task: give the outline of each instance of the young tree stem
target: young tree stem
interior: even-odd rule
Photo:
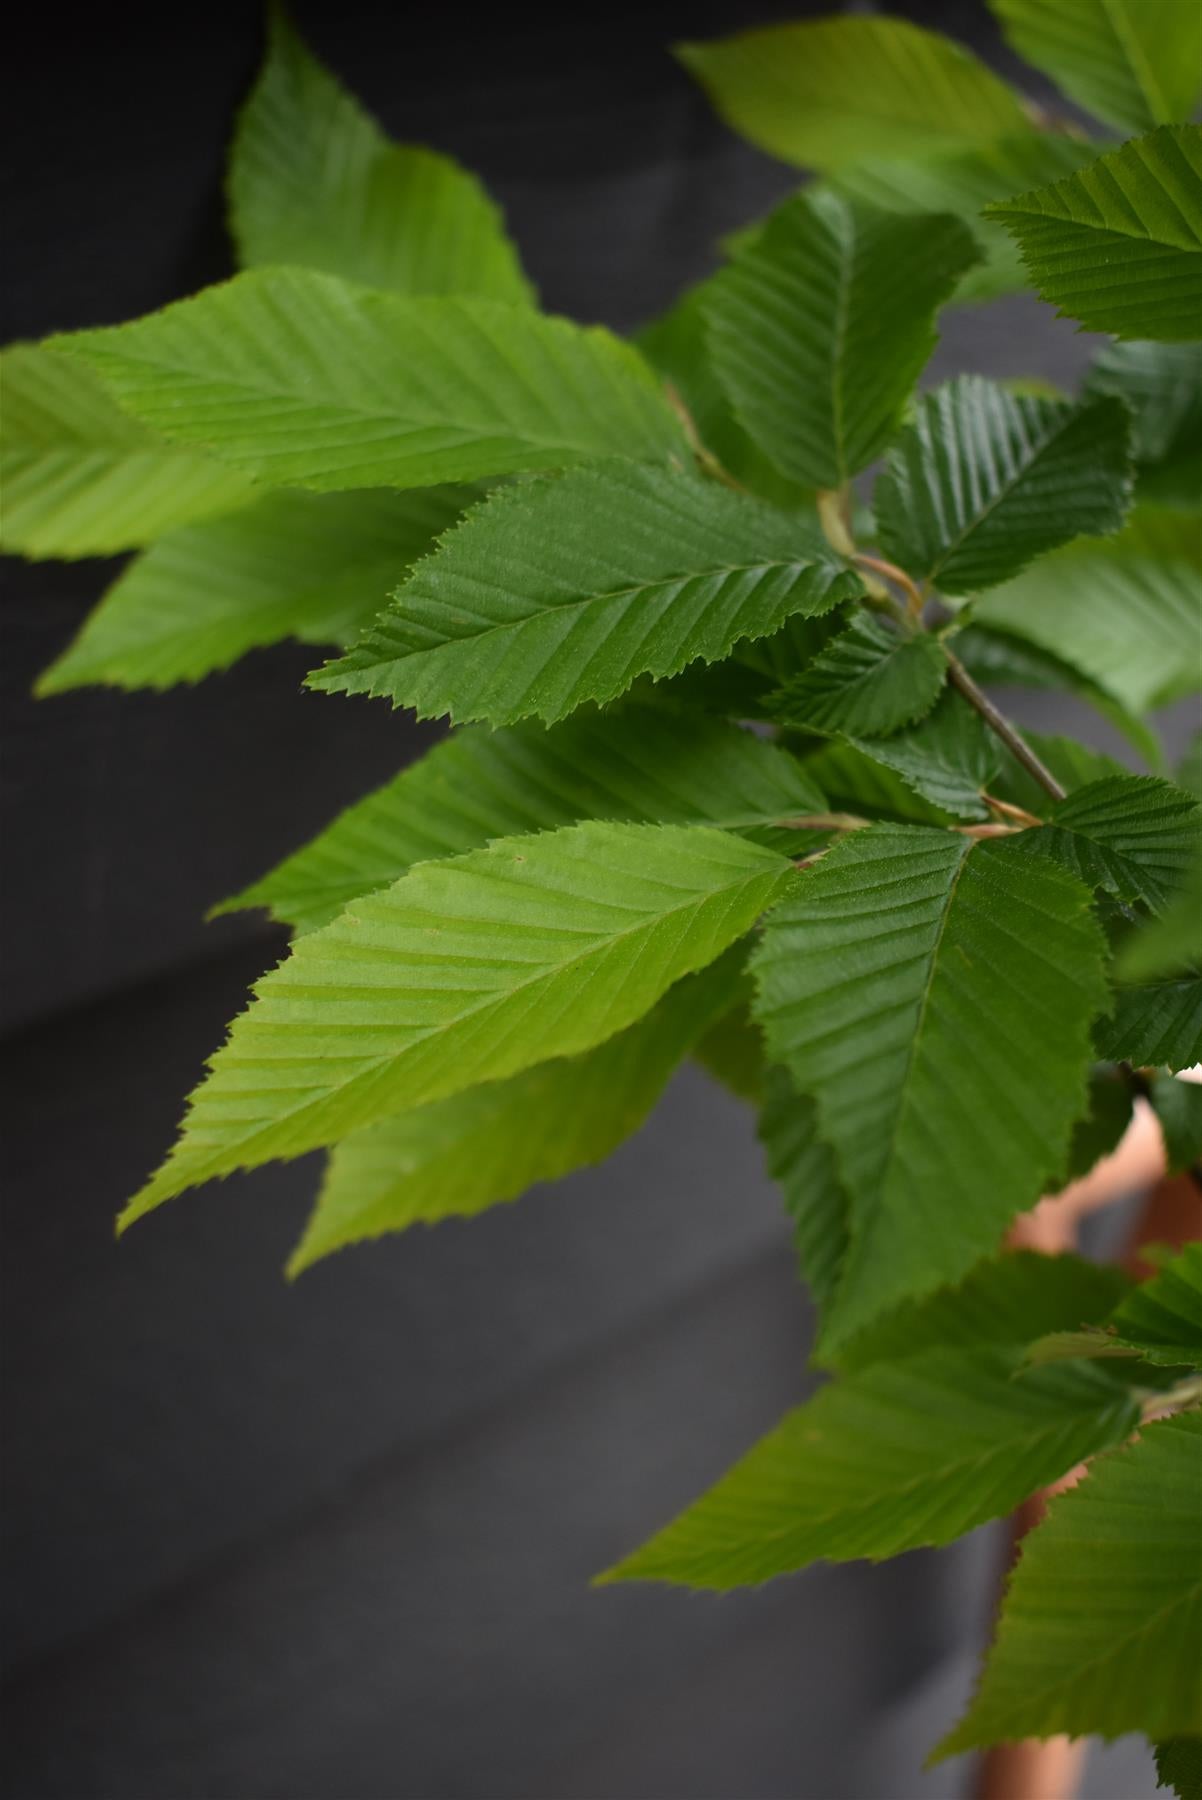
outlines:
[[[1054,800],[1066,799],[1066,791],[1042,761],[1024,742],[1011,724],[977,684],[954,653],[944,644],[944,650],[952,682],[1028,772]]]

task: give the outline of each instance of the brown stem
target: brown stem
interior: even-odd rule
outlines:
[[[861,552],[854,559],[859,566],[869,569],[895,583],[906,594],[908,609],[911,617],[916,620],[920,617],[925,603],[923,597],[908,573],[892,562]]]
[[[1021,738],[1011,724],[977,684],[957,657],[945,643],[944,650],[952,682],[1028,772],[1051,797],[1058,801],[1066,798],[1066,791],[1042,761]]]

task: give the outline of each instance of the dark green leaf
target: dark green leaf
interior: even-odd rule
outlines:
[[[1096,1036],[1099,1055],[1113,1061],[1126,1061],[1137,1067],[1164,1067],[1174,1070],[1190,1068],[1202,1061],[1202,977],[1185,976],[1178,980],[1117,987],[1113,1015],[1099,1025]]]
[[[939,641],[927,632],[905,633],[883,618],[861,610],[805,671],[768,697],[766,707],[771,717],[784,726],[870,737],[887,734],[929,713],[944,686],[948,667]]]
[[[818,1307],[823,1310],[834,1296],[849,1242],[849,1208],[840,1183],[832,1151],[819,1139],[817,1112],[813,1100],[799,1092],[787,1070],[778,1066],[768,1069],[759,1129],[771,1176],[780,1184],[787,1212],[793,1224],[795,1244],[802,1272]]]
[[[1133,412],[1133,450],[1140,468],[1139,493],[1161,503],[1196,508],[1202,495],[1202,344],[1163,344],[1137,341],[1111,344],[1101,351],[1086,375],[1085,394],[1092,396],[1112,396],[1122,400]]]
[[[878,740],[855,736],[849,740],[865,755],[895,771],[910,788],[955,819],[983,820],[990,816],[981,796],[985,789],[992,789],[1003,760],[1000,744],[979,715],[959,694],[948,688],[928,716],[912,728]]]
[[[1121,525],[1130,496],[1128,416],[1122,403],[1108,398],[1081,407],[1016,393],[978,376],[963,376],[922,398],[914,423],[901,434],[874,495],[882,549],[913,577],[931,581],[949,594],[960,595],[1006,582],[1028,562],[1077,536],[1113,533]]]
[[[1091,888],[1102,889],[1125,903],[1138,903],[1161,912],[1180,891],[1199,847],[1202,810],[1189,794],[1154,776],[1120,775],[1088,783],[1051,808],[1046,826],[1019,834],[1017,847],[1031,854],[1053,858]]]
[[[1155,1763],[1158,1779],[1158,1787],[1172,1789],[1178,1800],[1202,1800],[1202,1737],[1177,1737],[1155,1746]]]
[[[1149,1098],[1162,1129],[1170,1172],[1178,1172],[1202,1161],[1202,1085],[1179,1079],[1171,1075],[1155,1075],[1149,1083]]]

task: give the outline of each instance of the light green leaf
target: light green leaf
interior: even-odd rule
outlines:
[[[1196,510],[1202,497],[1202,344],[1162,344],[1137,341],[1111,344],[1101,351],[1088,371],[1083,388],[1087,397],[1113,396],[1122,400],[1133,413],[1133,449],[1139,466],[1139,495],[1158,503]]]
[[[1118,337],[1175,341],[1202,338],[1202,128],[1164,125],[1056,183],[988,206],[985,217],[996,219],[1017,239],[1031,280],[1043,299],[1088,329],[1111,332]]]
[[[724,121],[766,152],[798,165],[829,170],[875,155],[890,156],[986,142],[1004,133],[1022,131],[1030,123],[1017,96],[970,53],[946,37],[896,18],[843,16],[767,27],[710,42],[678,44],[676,54],[704,87]]]
[[[918,827],[880,825],[850,834],[801,877],[795,895],[769,919],[753,964],[769,1057],[783,1062],[817,1103],[820,1133],[833,1149],[851,1205],[852,1243],[824,1329],[824,1351],[832,1352],[889,1307],[957,1279],[992,1249],[1012,1215],[1033,1204],[1064,1162],[1072,1123],[1082,1110],[1093,1019],[1105,1006],[1101,934],[1091,919],[1087,889],[1053,865],[1038,864],[1005,839],[972,844],[961,835]]]
[[[1070,1254],[1053,1255],[1030,1251],[1007,1251],[981,1262],[956,1286],[942,1289],[923,1300],[904,1304],[852,1340],[831,1362],[844,1374],[934,1349],[974,1351],[988,1345],[1022,1348],[1038,1335],[1065,1327],[1105,1321],[1132,1286],[1130,1279],[1113,1266],[1095,1264]]]
[[[453,1216],[472,1216],[497,1203],[515,1199],[536,1183],[554,1180],[604,1159],[644,1123],[691,1044],[737,992],[742,953],[732,950],[708,969],[677,982],[646,1016],[589,1052],[539,1064],[505,1080],[490,1082],[356,1132],[334,1148],[314,1210],[287,1268],[293,1275],[343,1246]]]
[[[1178,1172],[1202,1161],[1202,1085],[1161,1074],[1153,1076],[1149,1084],[1149,1099],[1162,1129],[1170,1172]]]
[[[981,797],[985,789],[991,789],[1002,764],[1001,747],[980,716],[959,694],[948,688],[928,716],[914,726],[884,738],[869,738],[847,734],[857,751],[896,772],[910,788],[955,819],[983,820],[991,816]]]
[[[1174,1071],[1191,1068],[1202,1061],[1202,977],[1187,975],[1178,980],[1118,987],[1115,993],[1113,1016],[1101,1023],[1096,1034],[1098,1053],[1109,1060],[1130,1062],[1134,1067],[1164,1067]],[[1192,925],[1195,935],[1198,928],[1196,914]]]
[[[1082,534],[1104,535],[1120,528],[1131,495],[1127,413],[1122,403],[1108,398],[1082,407],[1014,393],[981,377],[964,375],[921,399],[914,422],[903,431],[875,490],[874,500],[883,552],[916,579],[929,580],[949,594],[961,595],[1006,581],[1030,560]]]
[[[447,714],[458,721],[485,719],[498,726],[531,715],[553,723],[586,702],[617,699],[638,676],[669,677],[696,660],[720,661],[738,641],[774,633],[791,614],[822,614],[862,590],[859,576],[841,565],[809,522],[692,476],[617,462],[498,490],[406,580],[381,618],[346,655],[309,678],[316,688],[383,695],[425,717]]]
[[[1123,1297],[1100,1327],[1090,1331],[1054,1332],[1034,1343],[1029,1353],[1032,1364],[1041,1365],[1066,1358],[1131,1359],[1166,1368],[1202,1367],[1202,1245],[1194,1243],[1166,1262],[1152,1278],[1135,1287]],[[1167,1078],[1171,1085],[1186,1089],[1190,1085]]]
[[[1017,1373],[1021,1352],[985,1347],[973,1351],[937,1349],[901,1360],[878,1363],[829,1385],[787,1418],[692,1507],[601,1579],[652,1579],[717,1590],[757,1583],[820,1560],[881,1559],[918,1547],[944,1544],[989,1519],[1008,1512],[1035,1489],[1060,1477],[1082,1457],[1124,1439],[1138,1419],[1137,1407],[1117,1384],[1089,1364]]]
[[[358,899],[330,925],[299,939],[287,961],[263,978],[191,1101],[181,1138],[168,1160],[121,1215],[126,1224],[173,1195],[214,1176],[328,1145],[362,1126],[549,1059],[590,1049],[640,1018],[675,981],[717,959],[796,878],[787,859],[736,837],[707,828],[588,823],[538,836],[504,839],[461,857],[421,864],[387,889]]]
[[[979,623],[1017,635],[1069,663],[1125,707],[1138,714],[1202,687],[1202,659],[1199,655],[1199,529],[1191,519],[1137,512],[1125,531],[1109,542],[1074,544],[1036,564],[977,603],[973,615]]]
[[[1103,120],[1133,134],[1190,117],[1202,86],[1202,13],[1191,0],[1071,0],[989,0],[1011,47],[1033,65],[1051,76],[1071,99]]]
[[[833,1154],[819,1136],[817,1112],[813,1100],[799,1092],[787,1070],[778,1066],[767,1070],[759,1130],[770,1174],[781,1187],[785,1206],[794,1228],[794,1240],[802,1273],[820,1310],[825,1308],[835,1293],[849,1242],[848,1203],[841,1187]]]
[[[220,913],[259,905],[302,932],[327,923],[357,896],[388,886],[415,864],[482,847],[491,839],[556,829],[589,818],[648,823],[705,824],[750,835],[769,847],[790,851],[819,840],[779,827],[784,820],[825,810],[825,798],[798,761],[781,748],[731,724],[633,704],[611,715],[586,711],[550,731],[528,724],[491,733],[478,727],[455,734],[336,818],[325,830],[248,889],[215,909]]]
[[[1202,1729],[1202,1692],[1196,1651],[1202,1628],[1202,1565],[1198,1505],[1202,1482],[1202,1414],[1195,1411],[1148,1425],[1136,1442],[1098,1460],[1084,1482],[1051,1501],[1046,1520],[1028,1535],[1008,1588],[995,1643],[968,1715],[941,1745],[939,1755],[950,1755],[1002,1741],[1059,1735],[1114,1737],[1133,1730],[1161,1739]]]
[[[294,491],[271,492],[227,517],[177,529],[138,559],[115,582],[69,647],[41,677],[36,690],[46,696],[90,683],[162,688],[227,667],[250,649],[293,637],[318,646],[347,642],[376,615],[399,576],[451,525],[474,496],[471,489],[446,487],[399,493],[375,491],[323,495]]]
[[[887,619],[861,611],[805,671],[768,697],[769,715],[782,725],[822,732],[842,731],[854,737],[885,735],[924,716],[936,702],[946,680],[947,664],[939,641],[928,632],[902,632]]]
[[[229,174],[230,222],[242,265],[289,264],[319,269],[371,286],[424,295],[473,294],[499,301],[527,304],[534,298],[497,209],[477,180],[450,158],[425,149],[392,144],[362,107],[310,53],[280,9],[272,9],[267,61],[238,122]]]
[[[1139,903],[1161,912],[1179,892],[1199,847],[1202,810],[1189,794],[1156,777],[1123,774],[1091,782],[1052,807],[1045,826],[1023,832],[1015,839],[1019,850],[1052,858],[1077,876],[1088,887],[1106,891],[1124,903]]]
[[[854,200],[895,213],[952,213],[966,221],[984,258],[966,271],[955,292],[956,302],[979,301],[1025,289],[1027,280],[1017,245],[1001,224],[982,218],[981,211],[988,203],[1056,180],[1095,160],[1101,145],[1059,132],[1026,129],[982,143],[923,155],[875,156],[841,167],[831,183],[837,191]]]
[[[246,478],[190,449],[179,449],[120,411],[97,377],[77,362],[35,345],[14,345],[0,354],[0,477],[4,499],[0,522],[0,547],[32,557],[108,555],[144,545],[181,525],[233,510],[254,496]]]
[[[564,466],[611,454],[658,462],[688,456],[679,421],[638,354],[599,327],[586,329],[518,307],[478,299],[410,297],[364,289],[310,269],[267,269],[250,272],[128,325],[58,337],[53,347],[81,359],[103,377],[126,409],[174,441],[202,446],[227,463],[269,484],[338,489],[378,486],[421,487],[516,471]]]
[[[896,426],[915,383],[937,340],[933,316],[978,254],[965,224],[951,216],[909,218],[868,209],[828,192],[814,198],[802,193],[787,200],[708,286],[703,306],[714,368],[742,427],[782,471],[796,482],[827,489],[839,487],[880,453]]]
[[[1155,1746],[1155,1763],[1158,1787],[1171,1789],[1180,1800],[1202,1800],[1202,1737],[1179,1737]]]

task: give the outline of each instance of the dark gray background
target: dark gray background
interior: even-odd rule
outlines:
[[[286,1287],[278,1271],[315,1188],[314,1160],[238,1179],[174,1205],[113,1246],[111,1216],[168,1144],[184,1094],[281,938],[254,917],[203,925],[205,906],[249,880],[430,739],[387,707],[300,694],[307,652],[257,653],[228,675],[163,696],[90,693],[33,704],[30,680],[60,650],[116,564],[6,566],[3,673],[4,1381],[4,1762],[7,1792],[20,1800],[248,1800],[504,1800],[931,1800],[961,1791],[962,1769],[921,1773],[921,1758],[965,1693],[994,1578],[997,1546],[987,1534],[946,1554],[825,1571],[723,1601],[654,1589],[589,1591],[587,1578],[683,1504],[803,1392],[807,1318],[747,1116],[696,1073],[680,1078],[652,1126],[607,1166],[489,1216],[341,1256]],[[629,329],[710,264],[714,239],[770,203],[793,179],[721,128],[661,47],[805,7],[698,3],[522,15],[311,2],[295,6],[301,29],[398,136],[456,152],[491,182],[550,308]],[[135,316],[228,272],[220,189],[224,140],[260,53],[256,6],[26,8],[4,71],[8,244],[4,339]],[[1033,302],[948,318],[945,363],[1072,375],[1085,347]],[[1092,1768],[1089,1800],[1131,1800],[1152,1787],[1142,1755],[1122,1746]],[[997,51],[983,8],[900,7]]]

